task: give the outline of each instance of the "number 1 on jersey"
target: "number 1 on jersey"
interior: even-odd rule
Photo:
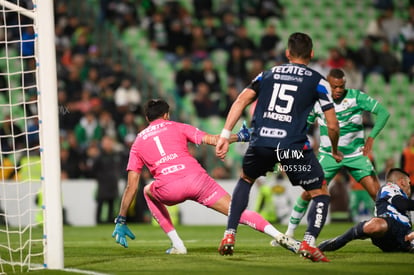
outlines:
[[[166,154],[164,148],[163,148],[161,143],[160,140],[159,136],[156,136],[152,139],[155,141],[157,148],[159,151],[161,156],[165,156]]]

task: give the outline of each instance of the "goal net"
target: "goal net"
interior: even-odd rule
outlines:
[[[0,181],[0,274],[28,271],[43,268],[58,269],[63,268],[63,244],[61,202],[57,95],[56,88],[56,71],[54,41],[53,0],[30,1],[24,0],[5,1],[0,0]]]

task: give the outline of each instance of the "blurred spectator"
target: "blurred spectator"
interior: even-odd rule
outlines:
[[[217,39],[215,34],[216,34],[218,28],[218,20],[213,15],[209,15],[203,19],[201,23],[202,29],[205,37],[206,37],[208,44],[209,49],[214,50],[217,46]]]
[[[90,46],[88,28],[84,27],[81,28],[78,28],[77,32],[79,32],[77,36],[75,36],[76,42],[75,40],[75,45],[72,46],[72,54],[74,55],[78,54],[87,56],[88,52]]]
[[[282,4],[281,4],[279,0],[258,0],[257,9],[257,14],[261,20],[265,21],[269,18],[272,17],[276,17],[280,19],[284,18],[284,8]]]
[[[28,147],[31,148],[38,146],[39,146],[39,121],[38,117],[33,117],[32,119],[28,120],[27,131],[27,137]]]
[[[68,102],[72,102],[80,100],[83,86],[82,82],[80,78],[80,72],[77,68],[73,68],[69,70],[67,77],[63,79],[65,84],[65,90],[67,94],[67,98]]]
[[[236,86],[234,85],[229,85],[227,88],[227,89],[224,100],[224,107],[221,113],[221,117],[226,118],[227,115],[233,103],[236,99],[239,94],[239,92]]]
[[[411,189],[412,193],[411,196],[413,196],[414,192],[414,141],[414,134],[412,134],[409,138],[406,146],[403,150],[401,154],[400,161],[400,168],[407,172],[410,176],[411,185]]]
[[[199,61],[204,59],[208,56],[209,52],[209,48],[208,41],[204,35],[202,28],[199,26],[193,26],[189,43],[190,45],[189,51],[194,60]]]
[[[403,50],[406,42],[409,40],[414,40],[414,4],[410,4],[408,10],[408,18],[399,31],[399,39],[400,37],[399,45],[399,49]]]
[[[58,91],[58,96],[57,94],[58,99],[59,119],[59,128],[62,130],[67,130],[74,129],[76,125],[79,121],[82,115],[77,109],[78,108],[72,108],[72,103],[68,102],[67,95],[66,91],[64,89],[60,88]]]
[[[148,29],[148,33],[149,37],[148,37],[152,47],[161,50],[166,50],[168,46],[169,41],[168,40],[168,32],[166,24],[165,25],[163,14],[160,12],[156,12],[158,13],[154,13],[151,19]]]
[[[64,30],[62,26],[58,24],[59,25],[55,25],[55,39],[56,55],[58,59],[61,58],[63,53],[65,49],[69,49],[70,47],[70,38],[65,35],[64,34]]]
[[[135,120],[134,114],[132,112],[128,112],[123,116],[123,121],[117,128],[118,139],[125,145],[131,145],[134,140],[136,135],[137,135],[139,129],[138,125]]]
[[[247,59],[248,59],[252,58],[256,50],[256,46],[252,39],[248,36],[246,27],[242,25],[240,25],[237,29],[237,30],[234,42],[232,46],[233,47],[237,46],[237,47],[241,48],[243,56]]]
[[[117,26],[121,32],[129,26],[137,24],[139,20],[135,1],[129,0],[119,0],[115,1],[106,0],[101,2],[105,2],[101,7],[101,12],[102,20],[107,17],[113,22],[113,24]]]
[[[386,179],[386,176],[390,169],[396,167],[395,164],[394,158],[391,157],[386,159],[385,164],[383,170],[382,170],[378,173],[378,177],[381,183],[385,183]]]
[[[29,26],[25,27],[21,35],[21,41],[22,39],[21,46],[21,52],[22,56],[32,56],[34,55],[35,45],[35,34],[34,30],[32,26]]]
[[[276,57],[277,53],[277,49],[278,45],[281,41],[281,39],[277,33],[276,26],[273,24],[268,24],[265,30],[263,35],[260,40],[260,44],[259,48],[261,52],[263,60],[264,59],[265,60]]]
[[[243,57],[241,48],[236,46],[232,48],[230,56],[227,62],[226,69],[226,70],[228,77],[228,83],[236,85],[236,86],[240,91],[245,86],[247,79],[246,81],[247,71],[246,62],[247,60]]]
[[[343,68],[347,80],[347,84],[351,85],[353,86],[348,88],[360,89],[363,89],[364,83],[363,75],[361,71],[357,68],[353,59],[349,58],[345,59],[345,64]]]
[[[87,77],[83,83],[83,90],[86,90],[90,92],[91,96],[98,96],[100,95],[103,84],[101,80],[100,79],[99,70],[95,67],[91,67],[88,71]]]
[[[61,153],[60,157],[61,161],[61,170],[63,179],[73,179],[80,178],[82,174],[82,170],[84,170],[84,164],[82,159],[82,155],[77,144],[76,137],[73,131],[68,131],[67,134],[61,137]]]
[[[122,122],[122,117],[123,115],[118,113],[116,104],[115,103],[114,94],[114,90],[110,87],[106,86],[108,87],[105,87],[100,97],[99,97],[101,101],[102,109],[107,111],[114,115],[114,120],[118,123]]]
[[[218,71],[214,68],[212,60],[211,60],[207,58],[202,61],[202,67],[200,71],[199,72],[199,76],[198,78],[200,82],[204,82],[205,83],[209,86],[210,92],[211,93],[221,93],[221,83]]]
[[[70,37],[72,37],[76,30],[80,25],[80,21],[78,17],[74,15],[70,15],[67,19],[64,19],[68,21],[65,24],[64,31],[63,31],[65,36]]]
[[[237,27],[236,19],[233,13],[228,11],[224,12],[221,18],[220,27],[216,29],[216,33],[215,34],[217,41],[217,48],[220,48],[226,50],[230,50],[231,46],[234,44]]]
[[[97,205],[96,220],[97,224],[106,223],[112,223],[114,215],[114,206],[115,200],[119,197],[118,182],[121,172],[121,158],[119,153],[115,151],[115,142],[111,137],[103,136],[101,143],[101,149],[95,154],[93,159],[92,170],[94,177],[97,181],[98,187],[96,199],[97,199]],[[108,208],[107,213],[102,213],[104,204],[107,204]]]
[[[247,15],[259,18],[260,19],[264,22],[266,22],[269,18],[273,17],[281,19],[283,19],[284,15],[284,8],[282,4],[279,0],[245,0],[243,4],[243,8]]]
[[[1,152],[6,159],[8,154],[11,154],[19,149],[26,148],[26,139],[24,134],[21,128],[13,121],[12,121],[10,116],[6,115],[2,120],[0,126],[0,138]]]
[[[400,69],[400,63],[398,59],[392,50],[388,41],[383,41],[381,44],[381,48],[378,54],[378,64],[381,68],[382,74],[383,75],[386,82],[390,82],[391,75],[399,71]]]
[[[374,18],[369,21],[366,32],[366,36],[370,38],[372,41],[376,42],[378,41],[387,39],[386,33],[383,27],[383,22],[385,18],[383,14],[379,14]]]
[[[85,114],[92,111],[92,106],[91,95],[89,91],[87,90],[83,90],[81,94],[81,96],[80,100],[75,103],[77,104],[72,106],[76,106],[75,108],[83,114]]]
[[[117,139],[117,131],[115,121],[114,121],[111,113],[105,110],[103,110],[99,115],[99,126],[102,130],[102,136],[106,136],[111,138],[115,140]]]
[[[87,112],[80,120],[78,124],[76,125],[74,130],[75,132],[77,142],[82,149],[86,149],[92,141],[99,141],[102,137],[102,129],[99,124],[98,121],[95,116],[92,112]]]
[[[247,75],[247,80],[252,80],[260,73],[265,70],[264,63],[263,59],[259,57],[254,57],[248,61],[249,66],[248,64],[247,66],[248,70]]]
[[[382,29],[383,29],[385,36],[386,39],[391,46],[394,46],[398,44],[399,36],[399,32],[403,25],[403,21],[399,18],[395,16],[395,12],[393,7],[389,7],[383,11]]]
[[[382,10],[386,10],[392,8],[394,8],[394,5],[393,0],[373,0],[373,6],[377,9],[381,11]]]
[[[412,81],[414,74],[414,40],[408,40],[405,44],[404,50],[402,51],[401,64],[401,70],[409,76],[410,80],[411,81]]]
[[[333,47],[329,49],[329,52],[327,60],[327,64],[330,69],[337,68],[342,68],[345,66],[346,60],[344,56],[341,53],[336,47]]]
[[[208,16],[213,14],[213,0],[192,0],[194,9],[194,14],[196,18],[202,19]]]
[[[197,84],[197,78],[198,72],[193,68],[193,64],[192,60],[188,57],[184,57],[181,62],[181,67],[177,72],[175,76],[175,83],[177,88],[177,92],[180,97],[184,97],[186,95],[193,93]]]
[[[213,94],[211,94],[209,87],[206,83],[200,82],[196,87],[196,92],[193,101],[194,106],[196,110],[197,116],[200,118],[207,118],[212,116],[219,115],[219,98]]]
[[[363,44],[358,48],[356,53],[358,57],[359,63],[357,64],[358,66],[361,70],[365,79],[367,75],[374,72],[379,73],[381,73],[381,69],[378,65],[378,53],[376,49],[374,47],[373,42],[369,37],[365,37],[362,42]]]
[[[167,36],[168,42],[167,46],[166,46],[165,50],[169,52],[172,56],[169,57],[169,61],[174,64],[179,59],[188,54],[190,50],[191,36],[190,34],[186,34],[183,29],[182,23],[179,19],[175,19],[170,23]],[[206,41],[201,41],[201,44],[206,44]],[[200,36],[199,31],[196,35]],[[195,41],[195,42],[196,45],[199,42]]]
[[[141,101],[142,99],[140,91],[133,85],[131,79],[127,77],[122,79],[121,84],[115,91],[114,97],[116,106],[119,113],[123,114],[129,111],[133,112],[135,114],[141,114]]]
[[[93,68],[97,69],[100,76],[106,76],[102,73],[108,70],[110,70],[109,69],[102,59],[100,48],[96,45],[91,44],[88,50],[88,52],[86,65],[89,69]]]
[[[356,56],[355,55],[355,51],[349,46],[347,41],[348,41],[347,37],[343,36],[339,36],[338,38],[336,47],[337,49],[344,58],[353,60],[355,64],[355,60]]]

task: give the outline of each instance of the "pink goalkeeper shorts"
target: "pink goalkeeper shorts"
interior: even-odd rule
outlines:
[[[208,207],[212,206],[216,202],[228,193],[212,178],[206,173],[199,173],[197,174],[192,174],[174,181],[168,182],[154,181],[150,187],[153,197],[162,203],[168,205],[174,205],[188,200],[192,200]]]

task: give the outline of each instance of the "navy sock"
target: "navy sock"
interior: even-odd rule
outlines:
[[[351,228],[346,232],[337,238],[340,239],[346,242],[348,242],[355,239],[364,239],[368,237],[363,231],[363,227],[366,222],[367,221],[362,221]]]
[[[233,192],[229,213],[227,225],[227,230],[232,230],[237,231],[237,229],[242,212],[246,209],[248,204],[250,191],[252,184],[249,183],[241,178],[240,178]]]
[[[363,221],[354,226],[344,233],[336,238],[327,241],[322,243],[319,247],[322,251],[334,251],[339,249],[346,245],[349,242],[355,239],[364,239],[368,237],[363,231],[363,227],[366,222],[367,221]]]
[[[309,208],[308,219],[308,227],[305,235],[311,235],[316,239],[319,235],[326,221],[326,217],[327,217],[330,199],[330,196],[326,195],[320,195],[313,198],[312,203]]]

